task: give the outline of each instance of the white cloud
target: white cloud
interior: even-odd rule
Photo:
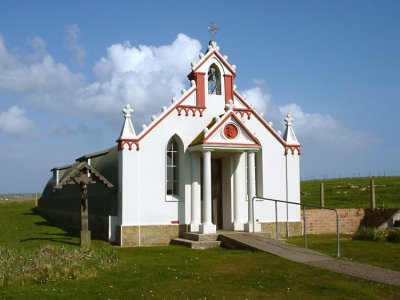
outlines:
[[[93,69],[97,80],[87,85],[82,75],[73,73],[63,64],[55,61],[46,51],[45,42],[39,38],[32,39],[31,44],[35,50],[32,55],[21,57],[7,51],[3,38],[0,35],[0,90],[17,91],[25,94],[37,105],[43,108],[61,113],[82,114],[117,123],[121,121],[120,109],[128,103],[135,109],[134,120],[136,124],[149,122],[148,116],[155,113],[189,83],[186,76],[190,71],[190,64],[201,50],[200,42],[180,33],[171,44],[156,47],[143,45],[132,46],[129,41],[108,46],[106,56],[98,60]],[[300,142],[312,145],[328,145],[336,147],[350,147],[359,148],[376,139],[368,133],[350,129],[329,115],[304,112],[300,106],[294,103],[282,106],[276,105],[262,80],[255,80],[253,87],[242,92],[251,104],[255,104],[258,111],[264,112],[266,120],[273,122],[276,129],[283,130],[283,118],[290,112],[295,119],[294,127]],[[79,29],[75,24],[68,27],[70,43],[78,43]],[[66,133],[65,128],[58,128],[58,132]]]
[[[284,118],[289,112],[295,120],[293,126],[300,143],[305,147],[309,149],[318,149],[321,151],[337,149],[355,151],[364,148],[369,144],[378,142],[378,139],[371,133],[348,128],[343,124],[328,114],[310,113],[304,112],[301,106],[295,103],[279,106],[273,103],[271,94],[259,82],[255,82],[256,86],[242,92],[249,102],[256,105],[257,111],[264,113],[264,118],[268,121],[272,121],[276,129],[284,131]]]
[[[172,44],[157,47],[141,45],[137,47],[132,46],[129,42],[111,45],[107,50],[107,56],[100,59],[94,67],[94,73],[99,80],[79,90],[75,103],[79,109],[109,116],[111,111],[119,115],[121,107],[128,103],[136,110],[135,116],[147,115],[156,111],[172,97],[177,95],[187,82],[186,76],[190,70],[190,63],[202,48],[198,41],[180,33]]]
[[[35,50],[31,55],[21,56],[9,52],[6,48],[5,41],[0,34],[0,90],[24,93],[34,96],[38,96],[43,94],[56,93],[61,90],[70,90],[82,85],[84,81],[83,75],[73,73],[63,64],[56,62],[53,57],[46,53],[44,40],[37,38],[31,39],[31,44]]]
[[[8,111],[0,112],[0,133],[17,136],[37,136],[38,132],[37,128],[34,122],[27,117],[25,110],[15,105],[11,107]]]
[[[70,24],[65,27],[66,35],[65,44],[66,42],[66,47],[71,51],[74,56],[74,61],[79,65],[83,65],[86,57],[87,52],[85,48],[82,44],[79,43],[80,30],[77,24]]]
[[[200,42],[180,33],[171,44],[159,46],[133,46],[128,42],[114,44],[107,48],[107,55],[99,60],[94,67],[93,73],[98,80],[85,86],[85,79],[82,75],[71,72],[64,64],[57,62],[46,51],[44,41],[39,38],[30,41],[34,49],[33,53],[24,57],[8,52],[3,39],[0,35],[0,90],[17,92],[25,95],[33,103],[43,109],[65,114],[84,114],[108,121],[120,121],[120,109],[129,103],[136,110],[134,122],[148,122],[148,116],[155,113],[173,97],[178,95],[180,90],[188,84],[186,76],[190,71],[190,62],[197,56],[201,49]],[[76,27],[71,28],[71,37],[76,37]]]

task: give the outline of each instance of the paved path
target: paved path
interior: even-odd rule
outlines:
[[[400,272],[379,267],[334,258],[318,252],[293,245],[262,236],[243,233],[238,233],[234,234],[221,234],[220,238],[228,247],[258,250],[270,253],[274,255],[282,257],[289,260],[317,267],[340,273],[395,286],[400,286]]]

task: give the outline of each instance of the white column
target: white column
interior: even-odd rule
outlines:
[[[201,196],[200,187],[200,158],[198,153],[192,151],[191,156],[191,174],[192,178],[191,189],[191,215],[190,232],[199,232],[199,227],[201,220],[201,207],[200,194]]]
[[[248,197],[248,221],[245,225],[245,231],[249,232],[253,232],[253,197],[256,196],[256,191],[255,168],[255,152],[248,152],[247,155],[248,160],[247,167],[247,179],[248,187],[247,191]],[[261,231],[261,226],[260,226],[254,222],[254,231]]]
[[[240,231],[244,230],[244,223],[243,219],[244,219],[242,207],[241,202],[245,203],[244,202],[244,190],[243,173],[241,161],[241,157],[242,153],[233,155],[234,175],[234,219],[233,225],[235,231]]]
[[[216,226],[212,224],[212,213],[211,190],[211,151],[207,150],[203,152],[203,213],[204,211],[203,221],[204,223],[200,225],[200,233],[204,234],[211,233],[216,233]]]

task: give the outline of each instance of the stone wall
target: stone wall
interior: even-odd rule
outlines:
[[[307,233],[312,234],[336,233],[337,224],[336,223],[336,214],[334,211],[323,209],[310,209],[306,211],[306,225]],[[361,222],[364,218],[365,214],[365,210],[361,208],[357,209],[350,208],[348,209],[338,209],[339,219],[339,232],[343,234],[351,234],[357,231],[359,227]],[[302,210],[302,220],[304,218]]]
[[[288,222],[288,226],[289,236],[297,236],[302,235],[302,222]],[[261,223],[261,232],[271,236],[271,237],[275,238],[276,236],[276,227],[275,222],[271,223]],[[286,238],[287,235],[286,230],[287,232],[286,222],[278,222],[278,236],[284,238]]]
[[[360,226],[371,227],[377,227],[387,220],[392,215],[398,210],[393,208],[385,209],[375,209],[375,210],[359,208],[350,208],[348,209],[337,209],[339,216],[339,225],[340,223],[339,232],[345,234],[352,234],[356,232]],[[319,209],[312,209],[310,210],[306,210],[306,221],[307,233],[313,234],[336,233],[336,215],[334,211]],[[302,213],[302,220],[303,218],[303,211]]]
[[[143,226],[117,226],[116,239],[118,245],[123,247],[142,246],[167,245],[171,243],[171,239],[179,237],[182,233],[188,231],[188,225],[145,225]]]

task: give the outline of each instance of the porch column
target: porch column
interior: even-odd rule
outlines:
[[[204,212],[203,221],[204,223],[200,225],[200,233],[204,234],[211,233],[216,233],[216,226],[212,224],[212,213],[211,190],[211,151],[206,149],[203,153],[203,214]]]
[[[238,153],[233,155],[234,179],[234,219],[233,226],[235,231],[240,231],[244,230],[244,214],[242,202],[243,204],[245,199],[244,188],[245,182],[243,182],[244,176],[243,172],[242,167],[244,167],[241,163],[241,157],[242,153]]]
[[[199,232],[199,227],[201,220],[201,205],[200,194],[201,196],[200,189],[200,155],[196,152],[191,152],[191,174],[192,178],[191,189],[191,215],[190,232]]]
[[[255,169],[255,152],[248,152],[247,155],[247,181],[248,187],[247,185],[248,203],[248,221],[245,225],[245,231],[249,232],[253,232],[253,197],[256,196],[256,192]],[[254,231],[261,231],[261,226],[258,225],[260,224],[254,224]]]

